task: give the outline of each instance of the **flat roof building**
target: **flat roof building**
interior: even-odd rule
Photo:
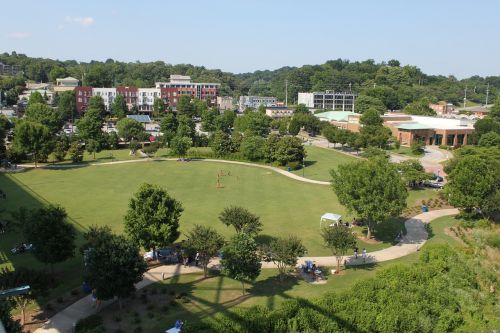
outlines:
[[[355,100],[358,94],[350,92],[343,92],[328,91],[324,92],[298,92],[298,104],[303,104],[309,108],[318,109],[327,109],[337,111],[355,111]]]
[[[205,100],[209,103],[215,105],[216,103],[220,87],[220,83],[197,83],[192,81],[190,76],[176,75],[170,75],[169,82],[156,82],[155,85],[156,88],[162,89],[162,93],[168,101],[167,104],[175,107],[177,103],[179,95],[190,95],[201,100]]]
[[[278,101],[276,97],[258,96],[240,96],[239,101],[239,111],[242,112],[247,108],[251,108],[256,109],[262,105],[262,106],[267,107],[274,107],[278,106]]]
[[[274,119],[276,119],[293,116],[295,110],[293,108],[285,107],[267,107],[266,110],[266,115]]]
[[[64,78],[57,78],[56,81],[56,86],[54,87],[54,91],[56,92],[71,91],[75,89],[79,84],[79,80],[72,77],[68,77]]]

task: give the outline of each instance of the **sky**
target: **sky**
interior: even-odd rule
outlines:
[[[0,52],[14,51],[35,57],[84,61],[113,59],[123,61],[163,61],[173,64],[187,63],[238,73],[309,64],[320,64],[338,58],[354,61],[372,59],[378,62],[397,58],[402,64],[415,65],[428,74],[454,75],[458,77],[500,75],[500,0],[464,0],[366,0],[348,1],[216,0],[164,1],[94,0],[77,1],[35,0],[16,1],[8,0],[0,5]]]

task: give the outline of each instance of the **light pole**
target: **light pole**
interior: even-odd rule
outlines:
[[[302,162],[303,170],[303,176],[304,178],[305,170],[305,159],[304,156],[302,160],[303,164]]]

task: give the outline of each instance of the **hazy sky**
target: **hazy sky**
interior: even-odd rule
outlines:
[[[161,60],[173,64],[188,63],[235,72],[242,72],[308,64],[320,64],[330,59],[366,60],[370,58],[379,61],[395,58],[406,64],[416,65],[429,74],[453,74],[460,78],[473,75],[500,75],[500,1],[424,0],[292,1],[270,0],[152,1],[104,0],[66,1],[34,0],[16,1],[2,1],[0,8],[0,52],[16,51],[31,56],[88,61],[111,58],[123,61],[144,61]]]

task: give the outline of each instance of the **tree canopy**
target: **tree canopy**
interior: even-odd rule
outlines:
[[[262,229],[262,222],[260,221],[260,217],[250,212],[246,209],[242,207],[238,206],[231,206],[226,208],[220,213],[219,218],[220,221],[227,226],[233,226],[237,233],[243,233],[247,234],[251,236],[256,236]]]
[[[191,253],[197,253],[199,258],[199,262],[203,268],[204,272],[204,278],[208,277],[208,265],[212,257],[214,257],[223,246],[224,244],[224,239],[214,228],[199,225],[195,225],[187,234],[187,240],[184,245]]]

